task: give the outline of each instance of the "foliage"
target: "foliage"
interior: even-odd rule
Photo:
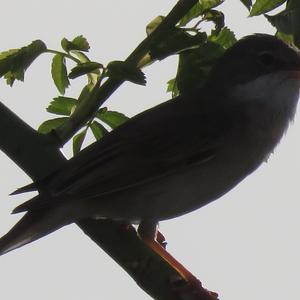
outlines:
[[[45,43],[39,40],[18,49],[13,49],[0,53],[0,77],[4,77],[8,85],[13,86],[16,80],[24,81],[25,72],[36,59],[45,52],[53,55],[51,73],[58,95],[51,100],[47,108],[48,112],[56,116],[42,123],[38,129],[40,133],[47,134],[54,130],[58,133],[64,132],[65,124],[72,126],[75,117],[81,119],[81,126],[70,128],[73,135],[73,151],[75,155],[80,151],[89,131],[93,134],[96,140],[103,138],[109,130],[113,130],[128,120],[126,116],[119,112],[110,110],[102,104],[124,80],[145,86],[146,80],[141,68],[158,60],[162,60],[172,55],[178,56],[179,60],[177,71],[173,78],[168,81],[167,89],[174,97],[188,90],[202,86],[206,81],[209,73],[215,62],[222,53],[236,42],[235,34],[227,27],[221,5],[225,0],[199,0],[189,12],[178,21],[176,26],[167,27],[160,35],[143,45],[147,45],[147,50],[145,56],[137,61],[132,60],[132,55],[125,61],[114,61],[107,64],[90,60],[88,55],[90,45],[86,38],[80,35],[70,40],[63,38],[61,42],[62,50],[53,50],[48,48]],[[299,0],[239,0],[249,12],[249,17],[263,15],[277,30],[277,36],[300,47],[299,21],[300,7]],[[85,77],[86,81],[78,97],[71,98],[65,95],[78,77]],[[147,26],[146,31],[148,37],[155,36],[155,32],[167,18],[159,16]],[[212,23],[213,29],[205,32],[200,28],[203,22]],[[97,109],[91,111],[91,103],[102,96],[102,101]],[[273,10],[281,5],[285,5],[281,12],[274,14]],[[103,232],[101,227],[101,241],[99,245],[103,248]],[[122,258],[124,253],[132,255],[132,251],[126,251],[122,250]],[[108,86],[110,81],[118,84]],[[127,258],[123,266],[128,267]],[[62,138],[62,143],[66,142],[67,138]],[[109,235],[109,246],[111,239],[111,235]],[[115,259],[121,264],[121,259]],[[154,279],[158,278],[155,272]],[[109,248],[109,253],[114,250]],[[89,115],[89,118],[81,117]],[[145,283],[144,279],[141,286]],[[164,297],[170,299],[174,298]]]
[[[177,55],[179,59],[176,75],[167,82],[167,92],[171,92],[173,97],[191,89],[203,86],[214,63],[222,53],[236,42],[235,34],[226,26],[225,17],[222,11],[222,3],[226,0],[199,0],[181,19],[175,27],[168,28],[159,39],[153,39],[148,46],[148,54],[138,63],[118,61],[112,61],[105,66],[102,62],[91,61],[88,56],[90,45],[86,38],[80,35],[70,40],[66,38],[61,39],[61,50],[53,50],[48,48],[43,41],[37,40],[26,46],[6,51],[0,53],[0,77],[4,77],[8,85],[13,86],[15,80],[23,81],[26,70],[43,53],[53,53],[51,72],[52,78],[59,95],[53,98],[47,108],[48,112],[57,116],[61,116],[46,121],[39,126],[39,132],[46,134],[58,128],[62,128],[75,112],[80,115],[80,111],[88,110],[90,103],[94,101],[100,88],[108,78],[120,81],[129,81],[136,84],[145,85],[146,80],[141,68],[158,60],[162,60],[172,55]],[[263,15],[277,30],[277,36],[300,47],[300,2],[296,0],[239,0],[249,11],[249,17]],[[89,119],[83,119],[81,127],[77,129],[78,133],[73,137],[73,150],[75,155],[80,150],[89,129],[97,141],[108,132],[108,128],[113,129],[127,121],[127,117],[122,113],[109,110],[105,107],[101,107],[90,113]],[[87,81],[77,99],[64,96],[76,78],[86,76]],[[159,16],[147,25],[146,32],[149,37],[164,20],[165,16]],[[214,28],[209,32],[204,32],[201,28],[202,22],[210,22]],[[285,6],[278,14],[272,14],[273,9]]]

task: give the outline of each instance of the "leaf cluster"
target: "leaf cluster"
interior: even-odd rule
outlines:
[[[52,99],[47,108],[48,113],[56,114],[56,118],[46,121],[39,127],[39,131],[46,134],[55,129],[69,122],[76,112],[85,111],[93,99],[99,96],[102,90],[109,96],[115,89],[101,89],[110,78],[119,81],[129,81],[142,85],[146,84],[145,77],[140,68],[157,60],[161,60],[172,55],[178,55],[179,61],[176,76],[168,82],[168,90],[175,96],[185,91],[205,84],[208,75],[216,60],[225,50],[233,45],[236,41],[234,33],[226,25],[225,18],[221,10],[221,4],[225,1],[217,0],[199,0],[191,10],[174,26],[165,30],[164,35],[148,44],[148,54],[137,63],[116,61],[106,64],[89,60],[87,52],[91,49],[87,39],[82,36],[77,36],[72,41],[65,38],[61,41],[62,51],[48,49],[44,42],[37,40],[24,47],[7,51],[0,53],[0,77],[4,77],[8,85],[13,86],[15,80],[24,80],[24,75],[29,66],[43,53],[53,54],[51,74],[59,95]],[[299,46],[299,0],[282,1],[276,0],[239,0],[249,10],[250,18],[263,14],[270,23],[277,28],[277,36]],[[96,140],[101,139],[108,131],[117,127],[129,119],[120,112],[112,111],[105,107],[101,107],[96,109],[89,119],[83,119],[83,124],[73,138],[73,150],[75,154],[79,152],[89,131],[93,134]],[[76,78],[86,76],[87,81],[77,98],[64,96]],[[164,20],[164,16],[159,16],[147,26],[146,31],[148,35],[152,34]],[[85,231],[91,236],[101,236],[99,244],[103,248],[103,227],[98,235],[99,223],[94,223],[98,233],[93,235],[90,230]],[[212,32],[204,32],[201,28],[202,22],[209,22],[213,24]],[[273,9],[277,8],[281,5],[285,5],[284,9],[279,13],[271,15]],[[124,233],[122,231],[122,240],[126,245],[119,248],[127,254],[133,252],[123,250],[128,243],[128,239],[123,239]],[[120,239],[117,235],[117,241],[109,252],[112,253],[114,249],[118,248],[115,244],[120,245]],[[112,235],[108,229],[108,244],[110,244]],[[86,224],[81,223],[82,228],[91,228]],[[128,266],[128,258],[123,265]],[[149,280],[152,288],[154,282]],[[136,245],[132,249],[139,249]],[[145,281],[143,276],[142,287]],[[120,254],[115,256],[119,258]]]
[[[51,73],[53,81],[60,95],[52,100],[47,108],[47,112],[61,116],[47,120],[40,125],[38,129],[40,133],[46,134],[54,130],[68,120],[79,104],[83,105],[88,102],[96,85],[102,80],[107,77],[131,81],[137,84],[145,85],[146,81],[143,72],[136,66],[119,61],[110,62],[105,68],[102,63],[91,61],[85,53],[89,51],[90,46],[86,38],[81,35],[71,40],[64,38],[61,40],[62,51],[48,49],[44,42],[39,40],[33,41],[30,45],[17,49],[13,49],[0,53],[0,77],[4,76],[8,85],[12,86],[16,79],[23,81],[25,71],[37,57],[44,53],[49,53],[53,54],[51,69]],[[97,141],[108,132],[109,128],[113,129],[124,122],[128,119],[124,114],[114,111],[110,111],[104,107],[95,112],[94,117],[85,124],[82,130],[73,137],[73,151],[75,155],[80,150],[89,129]],[[87,76],[87,82],[77,99],[63,96],[70,85],[70,80],[73,80],[81,76]],[[67,60],[76,65],[68,71]]]
[[[112,61],[106,65],[101,62],[92,61],[88,56],[90,45],[86,38],[80,35],[70,40],[64,37],[61,41],[61,50],[53,50],[48,48],[43,41],[37,40],[26,46],[17,49],[13,49],[0,53],[0,77],[4,77],[8,85],[13,86],[15,80],[23,81],[25,72],[30,65],[42,54],[47,53],[52,55],[51,74],[59,95],[52,100],[47,108],[48,112],[57,115],[54,119],[47,120],[40,125],[39,132],[46,134],[58,128],[63,128],[76,111],[80,118],[80,112],[87,112],[91,102],[95,100],[101,87],[108,78],[120,81],[129,81],[136,84],[145,85],[146,80],[141,68],[158,60],[162,60],[172,55],[178,55],[178,67],[175,77],[169,80],[167,86],[167,92],[171,92],[174,97],[184,92],[204,85],[215,62],[227,48],[231,47],[236,41],[235,34],[226,26],[225,17],[222,11],[222,3],[226,0],[199,0],[180,20],[177,25],[166,29],[158,39],[153,39],[149,45],[147,55],[137,63],[118,61]],[[277,30],[277,36],[300,47],[300,2],[296,0],[239,0],[249,10],[249,17],[263,15]],[[90,115],[89,120],[84,118],[80,129],[76,128],[73,138],[73,145],[74,155],[79,151],[89,130],[96,140],[100,139],[110,130],[114,129],[128,119],[125,115],[119,112],[109,110],[105,107],[100,107]],[[72,81],[82,76],[86,77],[87,81],[78,97],[73,99],[64,95],[71,85]],[[147,25],[146,32],[149,37],[164,20],[165,16],[159,16]],[[209,32],[203,31],[201,27],[204,22],[210,22],[213,29]],[[273,9],[286,5],[281,12],[271,15]]]
[[[267,20],[275,27],[277,31],[276,35],[283,40],[300,48],[300,0],[256,0],[255,2],[251,0],[241,0],[248,9],[250,13],[249,17],[264,15]],[[273,10],[278,8],[283,7],[285,8],[278,13],[271,15],[267,13],[272,13]]]

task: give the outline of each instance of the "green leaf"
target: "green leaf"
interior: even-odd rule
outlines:
[[[129,118],[123,114],[119,112],[115,111],[103,110],[101,110],[97,112],[96,117],[108,125],[113,129],[114,129],[122,124],[128,120]]]
[[[196,48],[182,52],[180,55],[178,70],[176,78],[170,80],[168,83],[167,91],[172,93],[172,97],[177,96],[184,91],[203,86],[206,81],[210,71],[216,60],[223,54],[224,50],[232,46],[236,41],[234,33],[225,26],[218,34],[214,30],[212,35],[208,37],[207,43],[202,43]]]
[[[71,50],[73,51],[69,51],[73,54],[79,59],[81,63],[85,63],[90,61],[90,60],[87,55],[80,51],[75,50]]]
[[[195,88],[202,87],[206,83],[207,79],[212,67],[215,63],[218,58],[224,53],[225,49],[220,45],[213,42],[209,41],[206,43],[204,43],[199,47],[195,49],[184,51],[179,57],[179,62],[177,74],[176,79],[177,85],[180,92],[188,91]]]
[[[234,32],[229,29],[228,27],[224,27],[218,34],[215,34],[215,32],[210,36],[209,36],[208,40],[212,42],[216,43],[223,47],[224,49],[228,49],[229,48],[234,44],[237,42]]]
[[[70,41],[65,38],[62,39],[61,44],[62,48],[67,52],[69,52],[72,50],[77,50],[86,52],[89,51],[90,47],[88,42],[87,42],[86,38],[81,35],[76,37],[71,41]]]
[[[176,78],[172,78],[174,79],[170,79],[167,83],[167,92],[171,92],[172,94],[172,98],[173,98],[179,95],[179,91],[177,85]]]
[[[200,5],[202,6],[202,10],[204,11],[209,10],[218,6],[222,4],[225,0],[199,0]]]
[[[275,27],[276,27],[279,32],[282,32],[286,34],[298,35],[300,32],[300,2],[298,7],[290,8],[289,7],[283,11],[273,16],[271,16],[265,15],[269,22]]]
[[[84,130],[77,134],[73,137],[73,154],[75,155],[80,152],[81,148],[87,132],[87,129],[84,129]]]
[[[65,117],[60,117],[62,118],[57,118],[48,120],[44,122],[39,126],[38,131],[39,133],[46,134],[50,132],[59,126],[63,123],[69,118]]]
[[[154,41],[149,47],[151,59],[155,60],[157,59],[161,60],[171,55],[179,53],[187,49],[198,47],[202,43],[206,41],[207,37],[206,33],[200,32],[194,35],[190,35],[184,30],[180,28],[171,28],[165,32],[165,36],[158,41]]]
[[[95,62],[85,62],[87,63],[83,63],[79,64],[73,68],[69,74],[69,78],[72,79],[76,78],[80,76],[85,75],[89,73],[96,72],[96,70],[99,74],[99,68],[102,68],[103,66],[102,64]]]
[[[292,45],[294,42],[294,38],[292,34],[286,34],[282,32],[277,31],[276,36],[278,38],[286,42],[287,44]]]
[[[91,129],[93,134],[96,139],[97,140],[101,139],[104,135],[108,133],[107,129],[105,129],[105,127],[100,123],[96,121],[93,121],[90,126]]]
[[[224,2],[224,0],[199,0],[199,2],[193,6],[191,10],[180,20],[179,25],[180,26],[184,26],[192,20],[198,17],[207,11],[213,8],[218,6]]]
[[[23,47],[19,49],[13,49],[0,53],[0,77],[5,76],[8,85],[12,86],[16,79],[22,81],[24,80],[24,74],[27,69],[37,57],[43,53],[47,50],[46,45],[40,40],[35,40],[30,45]]]
[[[52,100],[46,110],[50,113],[51,113],[59,115],[70,115],[73,111],[77,104],[77,99],[73,98],[58,96],[60,97],[53,98],[53,102]]]
[[[58,90],[61,94],[65,94],[65,90],[69,85],[69,80],[67,75],[67,71],[64,56],[60,54],[56,54],[53,58],[52,63],[52,69],[51,71],[53,80]]]
[[[241,0],[241,1],[246,7],[250,12],[252,5],[252,0]]]
[[[288,0],[287,6],[285,10],[273,16],[264,15],[272,25],[276,27],[278,31],[276,35],[281,35],[285,40],[289,42],[293,41],[294,44],[300,49],[300,2],[297,0]]]
[[[90,60],[85,54],[80,51],[74,50],[72,50],[71,53],[77,57],[81,62],[82,63],[86,63],[90,62]],[[99,79],[100,71],[96,70],[93,72],[88,74],[89,82],[90,83],[95,85],[98,81]],[[103,68],[103,66],[101,63],[101,68]]]
[[[81,35],[76,37],[72,40],[72,44],[76,46],[78,48],[76,49],[71,49],[74,50],[86,51],[87,52],[90,48],[90,46],[87,40],[84,36]]]
[[[145,76],[143,72],[137,67],[133,64],[127,62],[119,61],[111,61],[107,66],[107,73],[106,75],[112,78],[119,80],[129,81],[137,84],[144,85],[146,84]]]
[[[227,49],[233,45],[236,41],[235,34],[226,27],[224,27],[218,34],[214,30],[212,35],[208,37],[207,43],[203,43],[197,48],[183,52],[180,56],[178,69],[176,79],[172,81],[170,81],[168,89],[172,91],[173,97],[178,95],[180,93],[196,88],[201,87],[205,84],[211,70],[216,61],[223,53]]]
[[[286,2],[286,0],[271,0],[273,1],[267,0],[256,0],[256,1],[252,7],[251,11],[250,12],[250,16],[256,16],[267,13],[268,12],[276,8]]]
[[[199,17],[203,12],[203,10],[202,6],[199,1],[198,3],[194,5],[184,17],[180,20],[179,25],[180,26],[184,26],[188,24],[189,22],[195,18]]]

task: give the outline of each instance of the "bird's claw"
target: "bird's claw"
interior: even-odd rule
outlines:
[[[183,300],[219,300],[217,292],[213,292],[208,290],[203,287],[200,281],[195,277],[191,280],[188,281],[183,278],[180,276],[176,276],[176,278],[171,278],[171,282],[173,289],[174,294],[176,295],[174,299]]]

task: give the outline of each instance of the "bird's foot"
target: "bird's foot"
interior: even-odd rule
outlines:
[[[188,270],[171,255],[166,249],[166,242],[165,238],[162,233],[157,230],[157,224],[154,222],[148,222],[150,221],[141,223],[138,229],[139,235],[146,244],[163,259],[174,269],[177,271],[178,275],[176,278],[171,278],[170,281],[172,287],[175,295],[176,295],[174,299],[187,300],[218,300],[218,294],[214,292],[211,292],[204,288],[199,280]]]
[[[203,287],[200,281],[195,277],[191,278],[191,277],[187,280],[181,276],[172,279],[173,292],[177,296],[174,298],[178,299],[187,300],[219,300],[217,292],[213,292],[208,290]]]

